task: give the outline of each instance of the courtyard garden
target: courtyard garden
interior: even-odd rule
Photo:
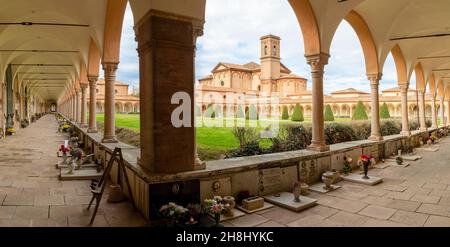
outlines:
[[[199,157],[203,160],[211,160],[268,153],[298,150],[306,148],[310,144],[311,136],[311,119],[302,115],[298,118],[294,110],[293,116],[287,117],[283,116],[276,120],[268,119],[251,120],[249,116],[242,118],[220,118],[200,116],[196,117],[197,129],[197,141]],[[325,128],[325,135],[327,144],[332,144],[349,141],[362,140],[367,139],[370,134],[370,121],[365,113],[362,117],[342,118],[334,117],[329,111],[325,111],[325,115],[327,120]],[[139,146],[139,134],[140,126],[138,114],[116,114],[116,118],[117,134],[120,141],[133,145]],[[382,136],[397,134],[401,132],[401,120],[392,118],[383,113],[384,117],[381,127]],[[104,114],[97,114],[97,120],[101,129],[104,118]],[[410,129],[415,130],[418,126],[417,122],[411,119]],[[272,134],[261,135],[261,132],[267,132]],[[426,124],[431,125],[430,121]]]

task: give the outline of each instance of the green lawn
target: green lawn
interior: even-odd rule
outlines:
[[[127,128],[132,130],[138,132],[140,131],[140,127],[139,114],[116,114],[116,126],[119,127]],[[97,114],[97,121],[103,123],[104,121],[104,114]]]
[[[220,158],[220,155],[225,153],[238,147],[238,143],[234,137],[232,131],[235,124],[239,126],[256,127],[261,130],[278,122],[280,125],[287,124],[302,124],[289,121],[290,120],[278,120],[251,121],[240,119],[242,120],[226,119],[211,119],[207,118],[203,119],[203,126],[200,126],[202,122],[202,118],[197,118],[198,127],[197,130],[197,143],[200,157],[207,160]],[[139,114],[116,114],[116,126],[118,127],[127,128],[137,132],[140,132]],[[266,147],[270,147],[272,143],[268,140],[262,140],[261,146]],[[97,114],[97,121],[104,122],[104,114]],[[347,118],[342,119],[336,118],[336,122],[340,122],[351,121]],[[305,119],[305,122],[310,122],[311,119]]]

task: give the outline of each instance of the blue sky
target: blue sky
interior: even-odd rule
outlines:
[[[208,74],[218,62],[226,62],[242,64],[252,61],[259,62],[260,52],[260,43],[259,37],[270,33],[282,37],[281,50],[282,62],[295,73],[308,79],[310,89],[310,70],[304,57],[303,41],[301,31],[296,18],[288,2],[284,0],[207,0],[206,11],[206,20],[203,36],[199,38],[197,44],[196,77],[200,78]],[[350,25],[343,21],[339,27],[334,37],[330,53],[331,57],[329,63],[325,69],[325,94],[333,91],[351,87],[366,91],[370,88],[365,72],[365,68],[362,50],[357,37]],[[139,68],[133,24],[133,19],[130,8],[127,8],[123,29],[121,48],[121,61],[117,75],[118,79],[132,85],[139,86]],[[396,86],[396,73],[393,60],[390,55],[385,64],[380,89],[386,89]],[[415,86],[414,76],[411,80],[411,86]]]

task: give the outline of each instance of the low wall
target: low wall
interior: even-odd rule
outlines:
[[[280,181],[276,188],[278,192],[291,190],[293,183],[301,178],[311,184],[319,181],[321,174],[325,171],[334,169],[343,172],[343,157],[348,156],[353,159],[353,167],[357,168],[356,161],[361,154],[370,154],[377,159],[385,158],[397,153],[399,149],[407,151],[420,145],[420,140],[436,133],[440,129],[430,129],[426,131],[413,131],[410,136],[397,135],[384,137],[383,141],[376,142],[367,140],[341,143],[330,146],[330,151],[320,153],[304,150],[214,161],[207,162],[205,170],[186,172],[174,174],[158,174],[152,173],[138,165],[137,160],[140,155],[140,149],[126,144],[120,143],[111,144],[101,143],[102,133],[87,133],[87,128],[83,128],[72,122],[75,127],[77,135],[96,156],[102,159],[104,165],[108,161],[115,147],[121,147],[124,157],[131,188],[137,208],[148,218],[153,218],[153,212],[162,204],[172,201],[184,204],[193,200],[199,202],[214,195],[231,195],[236,197],[242,191],[248,191],[254,195],[264,195],[275,189],[261,186],[261,178],[264,172],[273,171],[278,172]],[[112,182],[117,182],[117,167],[115,166],[111,173]],[[126,186],[122,177],[121,184],[126,193]]]

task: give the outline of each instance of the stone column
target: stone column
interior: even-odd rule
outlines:
[[[402,129],[401,134],[409,136],[411,134],[409,128],[408,108],[408,86],[407,84],[403,84],[399,86],[401,91],[401,95],[402,111]]]
[[[86,90],[87,86],[86,84],[82,84],[81,87],[81,98],[81,127],[83,128],[87,128],[87,103]]]
[[[446,110],[447,110],[446,118],[446,122],[445,126],[449,126],[450,124],[450,100],[447,100],[447,106]]]
[[[381,135],[380,130],[380,125],[379,104],[379,81],[381,80],[382,74],[375,74],[371,75],[367,75],[370,82],[371,88],[371,135],[368,139],[374,141],[380,141],[384,139]]]
[[[425,92],[421,90],[418,91],[419,105],[419,115],[420,129],[421,131],[425,131],[427,130],[425,112]]]
[[[82,105],[81,102],[81,94],[80,90],[77,90],[75,96],[76,111],[76,115],[75,120],[77,124],[80,124],[81,122],[81,109]]]
[[[315,55],[306,56],[307,62],[311,67],[312,79],[312,137],[311,145],[307,148],[309,150],[321,152],[330,150],[326,144],[324,134],[324,110],[323,87],[323,82],[324,66],[328,63],[329,55],[323,53]]]
[[[88,133],[96,133],[98,132],[97,128],[96,115],[96,101],[97,103],[96,96],[96,84],[98,79],[99,78],[94,76],[90,76],[88,77],[89,83],[89,97],[90,102],[89,107],[89,124]]]
[[[140,65],[140,90],[141,156],[137,163],[153,172],[174,173],[201,169],[205,167],[201,162],[196,162],[196,144],[194,121],[194,77],[195,37],[201,33],[203,22],[197,20],[182,18],[168,14],[153,12],[142,20],[136,27]],[[175,115],[175,119],[185,120],[181,126],[175,126],[171,119],[175,109],[179,108],[182,103],[191,111],[180,115]],[[171,99],[177,93],[183,93],[186,97],[179,102],[172,104]],[[174,146],[174,140],[179,141]]]
[[[105,76],[105,100],[104,123],[104,135],[102,141],[104,143],[116,143],[117,141],[115,134],[115,90],[116,72],[118,67],[118,63],[103,63],[103,67]]]
[[[431,127],[433,128],[437,128],[438,126],[437,120],[436,107],[436,95],[434,94],[429,95],[431,96],[432,105],[431,106],[432,125]]]
[[[440,112],[441,122],[440,127],[444,127],[446,126],[445,113],[444,107],[445,109],[444,101],[444,97],[439,97],[440,105]]]

